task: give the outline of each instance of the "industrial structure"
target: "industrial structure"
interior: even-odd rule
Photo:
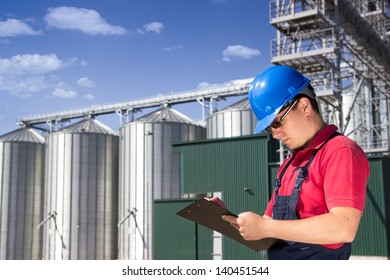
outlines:
[[[250,107],[249,100],[245,98],[231,105],[224,109],[214,113],[207,118],[206,127],[207,139],[219,138],[232,137],[252,134],[257,124],[257,120]]]
[[[43,235],[43,259],[115,259],[117,255],[117,230],[118,178],[118,152],[119,138],[116,132],[96,120],[88,118],[54,133],[49,134],[46,138],[46,153],[44,215],[39,227]]]
[[[26,117],[19,120],[18,124],[22,126],[27,126],[50,132],[58,130],[68,121],[73,119],[96,116],[115,113],[119,115],[120,126],[125,125],[127,122],[134,121],[136,113],[140,113],[142,109],[171,106],[177,104],[193,102],[197,102],[201,104],[202,112],[202,123],[207,117],[214,112],[219,99],[235,96],[247,95],[252,78],[241,80],[236,80],[221,86],[217,86],[172,94],[162,96],[146,98],[141,100],[93,106],[89,108],[78,109],[55,113]]]
[[[277,38],[271,41],[271,63],[292,66],[312,79],[312,83],[321,101],[323,114],[328,122],[337,124],[342,132],[357,142],[367,152],[389,152],[389,115],[388,108],[389,104],[390,68],[390,36],[389,1],[383,0],[337,0],[333,1],[317,0],[278,0],[270,2],[270,23],[277,29]]]
[[[390,51],[390,36],[389,1],[385,0],[270,0],[270,23],[276,30],[276,38],[270,43],[270,56],[272,64],[292,66],[311,79],[317,94],[325,120],[338,126],[343,133],[353,139],[368,153],[378,152],[389,153],[389,125]],[[121,125],[133,120],[136,113],[143,109],[198,101],[202,106],[202,122],[216,111],[217,101],[223,98],[247,94],[252,78],[244,80],[238,80],[222,86],[183,92],[133,101],[93,106],[88,108],[23,118],[19,120],[20,124],[50,131],[58,130],[64,122],[81,117],[115,113],[119,115]]]
[[[0,137],[0,211],[0,259],[146,259],[170,257],[155,252],[155,246],[165,247],[164,240],[156,240],[155,231],[168,240],[171,236],[164,225],[155,221],[164,218],[165,211],[208,193],[221,193],[234,190],[234,186],[246,184],[236,196],[225,196],[235,207],[264,207],[272,187],[271,179],[276,173],[279,164],[289,152],[280,142],[271,140],[269,135],[251,135],[256,123],[246,96],[253,78],[229,82],[225,85],[126,102],[94,106],[87,108],[23,118],[18,121],[21,128]],[[377,167],[369,183],[369,213],[376,224],[364,226],[362,239],[371,234],[370,229],[375,228],[381,235],[379,240],[387,244],[386,250],[368,251],[364,248],[357,254],[389,257],[390,248],[384,223],[390,212],[385,208],[383,199],[390,196],[383,183],[389,180],[385,174],[389,162],[386,157],[390,151],[389,137],[390,55],[388,16],[389,2],[384,0],[270,0],[270,24],[275,27],[277,36],[270,43],[271,64],[292,66],[311,79],[319,99],[322,114],[327,122],[337,124],[341,131],[353,139],[371,156],[376,155],[370,162]],[[202,245],[206,250],[180,256],[190,258],[237,258],[238,251],[243,257],[263,259],[264,255],[254,255],[233,244],[221,240],[219,235],[196,229],[197,235],[196,246]],[[198,123],[170,107],[181,103],[201,103],[202,121]],[[118,133],[94,118],[106,114],[118,114],[120,127]],[[217,109],[218,100],[242,95],[238,102],[222,110]],[[142,109],[155,108],[151,113],[138,117]],[[226,186],[210,185],[216,178]],[[261,178],[252,175],[261,169]],[[76,122],[67,126],[67,121],[81,119]],[[187,233],[191,235],[193,229],[190,225]],[[42,136],[33,130],[44,131]],[[248,172],[243,175],[237,176],[237,172]],[[203,177],[196,181],[201,172]]]
[[[180,183],[180,156],[172,153],[172,143],[182,141],[191,141],[205,138],[205,128],[177,111],[168,107],[164,107],[127,124],[120,129],[119,190],[119,202],[118,207],[119,215],[118,230],[119,228],[118,258],[138,260],[153,258],[153,201],[157,199],[179,199],[181,194]]]
[[[42,236],[36,228],[40,221],[43,214],[43,205],[45,166],[45,139],[35,131],[25,128],[21,128],[4,135],[0,137],[0,260],[9,259],[40,259],[42,255]]]

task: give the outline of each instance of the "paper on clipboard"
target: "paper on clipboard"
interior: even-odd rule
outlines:
[[[233,213],[205,199],[200,199],[179,211],[177,214],[178,215],[216,231],[231,238],[256,251],[267,250],[276,240],[272,238],[267,238],[255,241],[250,241],[243,239],[238,230],[231,225],[227,222],[222,219],[222,215],[238,216]]]

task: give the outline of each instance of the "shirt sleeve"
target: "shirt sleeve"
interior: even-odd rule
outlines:
[[[272,213],[274,201],[274,193],[273,191],[272,196],[266,208],[264,215],[266,215],[270,217],[272,217]]]
[[[335,207],[351,207],[359,210],[363,212],[365,203],[366,193],[366,185],[369,173],[369,164],[366,156],[359,146],[355,145],[350,146],[343,146],[331,152],[322,171],[324,174],[324,191],[326,204],[329,210]]]

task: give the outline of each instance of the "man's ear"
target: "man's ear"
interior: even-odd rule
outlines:
[[[302,97],[299,102],[299,109],[306,113],[310,112],[312,109],[310,101],[307,97]]]

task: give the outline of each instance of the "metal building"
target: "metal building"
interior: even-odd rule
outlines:
[[[37,227],[42,218],[43,210],[44,169],[45,159],[45,142],[43,137],[34,131],[28,128],[21,128],[4,135],[0,137],[0,260],[36,260],[41,259],[42,241],[42,237]]]
[[[43,233],[43,259],[70,259],[74,260],[87,259],[117,259],[117,226],[118,178],[118,134],[95,119],[87,118],[60,131],[48,135],[47,140],[45,194],[45,220],[41,222]]]
[[[182,170],[182,194],[201,194],[210,196],[219,195],[231,211],[237,214],[246,211],[252,211],[258,213],[264,211],[272,192],[272,176],[270,170],[276,156],[275,143],[267,133],[230,138],[210,139],[198,141],[177,143],[173,145],[174,152],[180,154]],[[185,195],[182,200],[160,201],[156,200],[155,205],[156,214],[160,218],[155,220],[155,259],[212,259],[219,257],[226,260],[251,259],[263,259],[267,256],[264,251],[256,252],[225,236],[218,235],[214,232],[200,225],[196,226],[191,222],[177,215],[175,213],[191,203]],[[164,254],[174,246],[175,251]],[[174,244],[184,244],[180,248]],[[218,243],[222,245],[222,250],[219,249]]]
[[[152,235],[153,219],[152,215],[153,201],[157,199],[171,199],[180,197],[180,167],[179,156],[172,154],[172,143],[178,141],[187,141],[205,138],[205,129],[189,118],[175,110],[168,107],[164,107],[120,128],[119,189],[119,245],[119,259],[152,259]]]
[[[279,168],[278,155],[275,148],[278,144],[269,134],[258,134],[240,137],[219,139],[210,139],[199,141],[175,143],[173,147],[174,152],[180,153],[182,164],[182,191],[186,194],[195,194],[212,195],[218,192],[230,210],[236,214],[250,210],[261,215],[264,211],[273,191],[273,181]],[[356,237],[352,245],[352,259],[390,259],[390,208],[386,203],[390,198],[389,186],[390,180],[389,172],[390,158],[382,155],[369,156],[369,162],[371,171],[367,186],[367,193],[365,209]],[[176,215],[177,212],[193,201],[186,197],[182,199],[166,200],[155,200],[155,207],[156,216],[154,237],[155,241],[155,259],[213,259],[216,253],[214,249],[215,240],[221,236],[216,236],[212,231]],[[222,258],[231,260],[244,259],[267,259],[264,251],[256,252],[223,235],[222,240]]]
[[[245,98],[220,111],[213,114],[207,118],[206,129],[208,139],[240,136],[252,134],[257,124],[257,120],[251,109],[248,99],[249,98]]]

